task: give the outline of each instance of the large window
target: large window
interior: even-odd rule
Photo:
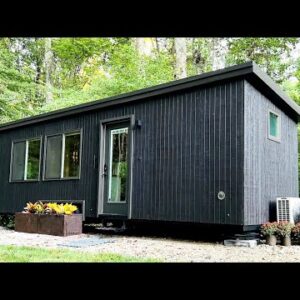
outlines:
[[[74,179],[79,178],[80,172],[80,149],[81,137],[80,132],[74,132],[72,133],[49,136],[47,137],[46,146],[46,151],[45,168],[44,179]]]
[[[268,135],[269,139],[279,142],[281,133],[280,130],[280,116],[276,113],[272,111],[269,111],[268,120]]]
[[[11,181],[32,181],[39,180],[40,164],[40,159],[41,139],[33,139],[29,140],[19,141],[13,142],[12,148],[11,169],[11,178],[10,176]]]

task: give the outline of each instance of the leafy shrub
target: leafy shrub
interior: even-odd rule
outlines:
[[[56,214],[61,215],[65,214],[67,215],[71,215],[76,211],[78,210],[77,206],[74,205],[69,203],[64,204],[50,203],[42,203],[41,201],[34,203],[29,202],[26,205],[25,209],[24,207],[24,212],[28,213],[43,214]]]
[[[5,228],[13,229],[15,227],[14,216],[15,215],[6,214],[2,214],[4,215],[0,215],[0,226],[7,227]]]
[[[295,237],[300,237],[300,223],[298,223],[293,227],[292,231],[292,235]]]
[[[263,224],[260,229],[260,230],[262,234],[262,235],[266,236],[271,235],[275,235],[277,233],[277,229],[278,223],[276,222],[268,222],[264,224]]]
[[[278,222],[277,229],[277,234],[282,237],[291,236],[292,231],[294,227],[294,224],[287,222]]]
[[[260,229],[261,233],[265,236],[272,235],[277,235],[281,237],[291,236],[292,232],[294,232],[294,230],[299,230],[299,235],[300,233],[300,224],[298,229],[294,229],[295,225],[289,222],[268,222],[264,224],[263,224]]]

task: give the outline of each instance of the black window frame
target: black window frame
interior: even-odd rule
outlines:
[[[10,166],[9,179],[9,183],[22,183],[35,182],[39,182],[41,179],[41,172],[42,152],[42,143],[43,141],[42,136],[37,136],[39,137],[34,137],[30,138],[13,140],[11,144]],[[29,141],[40,141],[39,162],[38,178],[36,179],[26,179],[27,175],[28,155]],[[18,143],[22,143],[20,142],[25,142],[25,148],[24,167],[24,171],[23,178],[25,179],[13,179],[13,171],[12,173],[13,167],[13,166],[14,144]]]
[[[43,168],[42,180],[45,181],[54,181],[75,180],[80,180],[81,176],[82,151],[83,131],[81,127],[81,129],[74,130],[45,135],[44,147]],[[77,134],[81,135],[80,136],[80,143],[79,164],[79,172],[78,176],[74,177],[64,177],[64,164],[65,144],[65,137],[68,136],[72,135],[76,135]],[[61,156],[60,177],[58,178],[46,178],[46,169],[47,149],[47,140],[49,137],[53,137],[55,136],[61,136],[62,140]]]

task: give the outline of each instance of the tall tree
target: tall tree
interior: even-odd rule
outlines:
[[[176,38],[174,39],[175,59],[175,77],[176,79],[185,78],[187,75],[187,53],[186,38]]]
[[[299,40],[296,38],[231,38],[228,45],[229,48],[227,56],[227,65],[238,64],[251,60],[254,61],[277,82],[280,83],[287,78],[290,74],[289,66],[291,65],[290,54]]]
[[[191,76],[199,74],[210,71],[212,70],[211,53],[211,39],[207,38],[189,38],[191,39],[187,39],[187,65],[188,75]]]
[[[134,42],[137,53],[141,56],[150,56],[153,54],[153,50],[156,48],[155,41],[153,38],[145,38],[137,37],[139,38],[134,38]]]
[[[34,44],[32,39],[18,38],[1,38],[0,43],[0,121],[8,121],[31,115],[37,112],[43,102],[43,98],[39,99],[36,95],[36,90],[40,88],[35,82],[34,78],[35,74],[35,65],[31,58],[31,53],[29,45],[33,46]]]
[[[45,67],[45,79],[46,99],[46,103],[49,103],[53,101],[53,96],[51,79],[53,64],[53,55],[51,45],[52,39],[50,38],[46,38],[45,41],[45,61],[44,59]]]
[[[227,51],[227,39],[225,38],[210,38],[210,46],[212,70],[214,70],[221,69],[225,67],[225,58]]]

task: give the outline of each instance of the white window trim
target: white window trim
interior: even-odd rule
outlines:
[[[267,124],[268,124],[267,128],[268,132],[267,131],[268,139],[269,139],[276,142],[280,143],[281,141],[281,115],[277,112],[274,111],[270,109],[268,110],[267,119]],[[272,136],[270,133],[270,115],[271,113],[277,116],[278,135],[278,137]]]
[[[68,180],[76,180],[80,179],[81,173],[81,168],[82,148],[82,129],[74,131],[71,132],[61,133],[50,135],[45,136],[46,142],[45,140],[44,163],[43,181],[47,181]],[[80,139],[80,143],[79,168],[79,175],[75,177],[64,177],[64,173],[65,147],[65,139],[67,136],[78,135],[79,133]],[[49,137],[53,137],[55,136],[61,136],[62,140],[61,157],[61,162],[60,177],[56,178],[47,178],[46,176],[46,172],[47,144],[47,140]]]

